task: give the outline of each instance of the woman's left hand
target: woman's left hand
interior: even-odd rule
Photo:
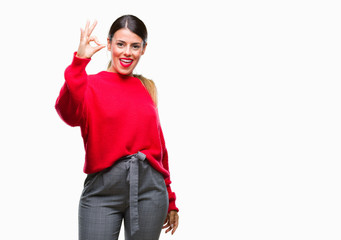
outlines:
[[[169,233],[167,232],[171,231],[172,236],[178,227],[179,221],[178,211],[170,211],[168,214],[163,226],[163,229],[167,228],[165,232],[165,233]]]

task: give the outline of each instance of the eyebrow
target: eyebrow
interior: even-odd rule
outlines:
[[[121,40],[115,40],[118,42],[127,43],[125,41]],[[136,43],[132,43],[132,45],[137,44],[143,44],[140,42],[134,42]]]

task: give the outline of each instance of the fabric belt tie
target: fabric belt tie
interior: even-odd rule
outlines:
[[[127,167],[129,171],[129,172],[128,176],[127,176],[130,187],[129,191],[130,193],[129,203],[130,205],[130,219],[131,231],[131,235],[134,235],[139,229],[138,203],[138,192],[139,186],[138,188],[139,178],[139,160],[144,161],[146,157],[146,155],[140,152],[138,152],[138,153],[121,158],[124,159],[128,159],[128,161],[129,165]]]

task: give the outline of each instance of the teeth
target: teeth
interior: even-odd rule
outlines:
[[[133,60],[121,59],[122,62],[127,63],[131,63],[132,61]]]

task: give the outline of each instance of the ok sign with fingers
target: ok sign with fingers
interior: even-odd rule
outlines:
[[[94,29],[97,24],[97,20],[90,26],[89,27],[90,23],[88,20],[84,29],[81,28],[81,31],[80,42],[77,53],[77,57],[82,58],[90,58],[97,52],[105,47],[105,44],[100,44],[96,36],[91,36],[92,33]],[[92,46],[91,47],[90,42],[94,42],[97,46]]]

